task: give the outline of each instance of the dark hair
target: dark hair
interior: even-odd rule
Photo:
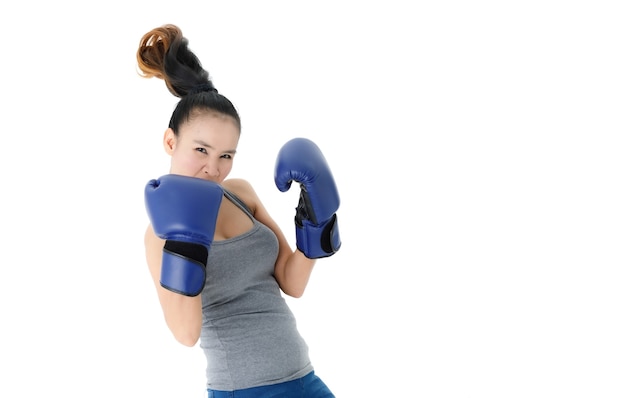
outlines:
[[[164,80],[169,91],[175,96],[181,98],[171,116],[169,127],[178,135],[180,125],[197,115],[209,112],[214,112],[232,117],[235,121],[239,129],[241,129],[241,123],[239,115],[233,104],[214,87],[208,73],[202,66],[198,58],[188,47],[188,41],[176,25],[168,24],[149,31],[142,37],[137,54],[137,58],[140,75],[145,78],[157,77]]]

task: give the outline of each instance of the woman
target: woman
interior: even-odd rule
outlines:
[[[187,346],[193,346],[199,341],[207,360],[206,374],[209,397],[335,397],[323,381],[315,374],[306,343],[298,332],[295,319],[280,292],[299,298],[305,290],[316,260],[334,254],[341,246],[335,214],[340,201],[331,173],[318,147],[307,139],[295,139],[284,145],[277,158],[275,176],[277,187],[283,191],[288,190],[292,180],[300,183],[301,193],[295,219],[297,249],[293,250],[249,183],[242,179],[226,179],[232,167],[240,135],[241,124],[238,112],[230,101],[216,90],[179,28],[174,25],[164,25],[144,34],[136,54],[142,77],[163,79],[170,93],[180,98],[163,137],[164,149],[171,158],[170,173],[146,185],[146,206],[151,222],[145,233],[146,257],[167,325],[177,340]]]

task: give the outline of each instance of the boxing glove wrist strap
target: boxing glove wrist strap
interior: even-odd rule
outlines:
[[[161,286],[173,292],[187,296],[193,297],[201,293],[204,287],[206,278],[206,266],[208,255],[208,248],[203,245],[179,241],[167,240],[164,247],[160,281]]]
[[[337,222],[337,217],[334,213],[331,218],[320,224],[314,224],[308,220],[296,220],[296,245],[299,250],[304,253],[307,258],[314,259],[332,256],[339,250],[341,243]]]
[[[163,250],[170,253],[175,255],[179,255],[185,257],[202,264],[204,266],[206,266],[208,255],[208,251],[207,247],[200,244],[191,243],[187,242],[171,240],[166,240]]]

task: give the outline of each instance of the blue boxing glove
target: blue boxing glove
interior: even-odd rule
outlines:
[[[223,188],[215,183],[198,178],[169,174],[158,179],[149,181],[145,188],[145,205],[155,234],[166,241],[163,250],[160,283],[166,289],[190,297],[199,295],[205,286],[207,257],[213,240],[217,218],[223,194]]]
[[[287,142],[279,151],[275,166],[275,181],[277,188],[284,193],[289,190],[293,180],[300,184],[300,196],[295,218],[296,232],[296,246],[307,257],[313,259],[331,256],[339,250],[341,243],[337,222],[336,212],[340,203],[339,196],[335,182],[326,160],[317,145],[310,140],[303,138],[296,138]]]

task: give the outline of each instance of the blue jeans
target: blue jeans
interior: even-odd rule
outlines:
[[[312,372],[301,378],[291,381],[272,385],[256,387],[232,391],[224,391],[208,389],[208,398],[336,398],[333,394],[321,379]]]

